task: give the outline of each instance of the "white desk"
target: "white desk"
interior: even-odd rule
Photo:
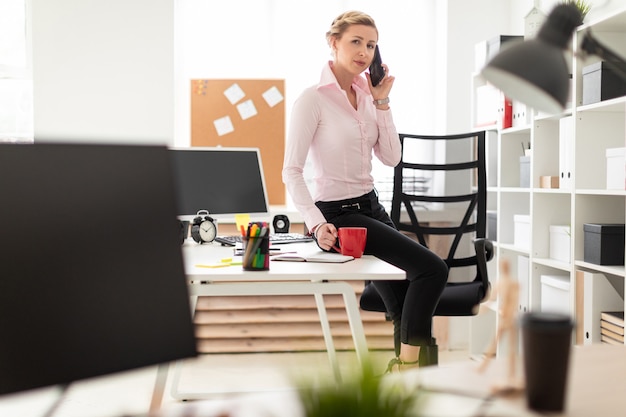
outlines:
[[[351,286],[343,281],[358,280],[403,280],[406,276],[404,271],[372,256],[367,256],[344,263],[319,263],[275,261],[270,263],[270,269],[266,271],[244,271],[240,265],[215,268],[198,267],[197,265],[208,265],[218,263],[225,258],[233,258],[233,249],[216,243],[200,245],[188,239],[183,246],[183,254],[189,286],[189,293],[192,298],[191,307],[194,312],[198,296],[284,295],[313,295],[315,298],[329,359],[336,378],[341,379],[334,345],[324,302],[323,295],[338,294],[343,297],[357,356],[360,361],[365,360],[368,353],[363,326],[355,293]],[[171,395],[177,399],[197,399],[206,398],[210,393],[203,394],[178,392],[181,364],[177,364],[172,383]],[[152,404],[160,403],[167,373],[166,365],[159,373]],[[283,251],[312,252],[318,250],[316,243],[282,245]]]

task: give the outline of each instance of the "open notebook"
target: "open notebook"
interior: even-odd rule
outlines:
[[[285,253],[276,255],[271,257],[271,261],[281,261],[304,262],[338,263],[342,263],[350,261],[355,258],[352,256],[348,256],[337,253],[325,252],[320,250],[320,251],[308,253]]]

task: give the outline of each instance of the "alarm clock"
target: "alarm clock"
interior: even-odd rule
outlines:
[[[274,232],[277,233],[288,233],[289,231],[290,223],[288,217],[285,215],[279,214],[281,215],[278,215],[274,216],[273,221]]]
[[[201,244],[211,242],[216,238],[217,234],[217,225],[214,219],[207,214],[209,214],[207,210],[201,210],[197,212],[197,216],[194,218],[191,229],[191,235],[194,241]]]

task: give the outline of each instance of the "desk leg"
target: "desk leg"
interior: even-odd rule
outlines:
[[[183,397],[181,393],[178,389],[180,381],[184,360],[179,360],[175,362],[174,368],[172,382],[170,389],[170,395],[174,398],[178,400],[183,400],[188,399]],[[191,313],[192,317],[195,317],[196,308],[199,296],[193,294],[190,298],[190,305]]]
[[[191,296],[190,299],[190,306],[192,317],[195,316],[196,308],[198,301],[198,296]]]
[[[336,379],[339,383],[341,380],[341,375],[337,361],[336,352],[328,318],[327,311],[325,307],[325,303],[323,298],[323,294],[319,293],[314,294],[324,338],[330,363]]]
[[[221,283],[194,285],[188,287],[191,297],[203,296],[245,296],[252,295],[256,296],[271,295],[314,295],[316,300],[319,315],[333,369],[338,380],[340,380],[336,354],[324,301],[322,297],[327,294],[341,294],[344,301],[358,360],[363,365],[367,363],[368,355],[367,343],[355,293],[351,286],[345,282],[248,282],[244,283]],[[179,400],[184,399],[205,399],[217,394],[223,394],[227,392],[181,393],[178,389],[182,365],[182,361],[177,361],[171,388],[172,397]],[[231,391],[228,393],[243,392],[245,391]]]
[[[159,410],[162,404],[163,396],[167,380],[168,371],[169,365],[168,363],[158,365],[156,378],[149,410],[151,414]]]
[[[183,360],[178,360],[174,365],[174,369],[172,381],[171,380],[170,394],[174,399],[181,400],[185,400],[190,399],[182,394],[179,390],[179,386],[181,377],[182,370],[184,362]]]
[[[366,337],[355,294],[353,290],[348,284],[344,283],[344,286],[341,291],[343,298],[354,342],[356,354],[361,365],[365,364],[369,359],[369,350],[368,352]]]

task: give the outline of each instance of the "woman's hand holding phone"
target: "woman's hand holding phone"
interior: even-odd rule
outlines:
[[[376,45],[375,50],[373,61],[369,67],[369,71],[371,83],[374,88],[381,82],[385,75],[385,70],[382,65],[382,61],[378,45]]]
[[[369,79],[371,92],[375,99],[383,99],[388,97],[395,77],[389,76],[386,75],[387,71],[386,65],[382,64],[382,61],[378,45],[376,45],[374,57],[369,69]]]

